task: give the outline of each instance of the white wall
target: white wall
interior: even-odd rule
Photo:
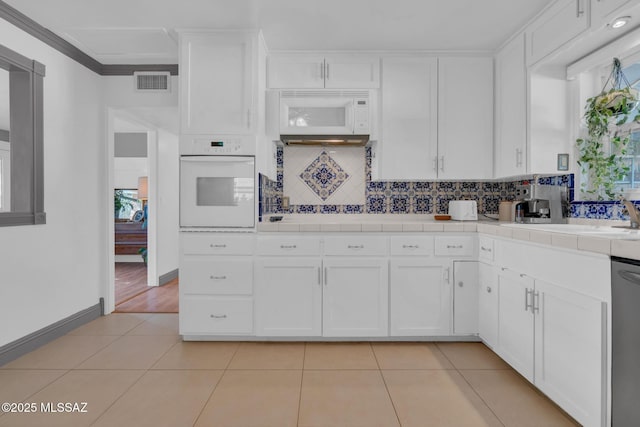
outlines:
[[[103,88],[101,77],[8,23],[0,18],[0,40],[5,46],[46,65],[46,76],[44,80],[44,167],[46,224],[35,226],[0,227],[0,345],[6,344],[98,303],[106,278],[106,226],[107,216],[104,192],[106,186],[105,149],[105,117]]]
[[[114,188],[131,189],[137,188],[138,184],[138,178],[144,176],[148,176],[148,162],[147,158],[122,158],[116,157],[114,160]]]
[[[159,275],[178,269],[179,251],[179,160],[178,137],[174,134],[160,129],[157,134],[158,138],[157,165],[158,176],[157,199],[157,271]]]

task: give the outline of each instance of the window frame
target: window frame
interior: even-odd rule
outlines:
[[[46,67],[37,61],[28,58],[0,44],[0,67],[17,70],[27,79],[24,98],[19,98],[21,114],[17,115],[11,114],[12,125],[10,129],[20,128],[21,136],[20,144],[25,148],[26,156],[17,156],[15,147],[11,147],[12,158],[11,163],[12,173],[11,180],[12,194],[17,193],[16,188],[31,192],[26,197],[30,199],[28,208],[18,211],[0,212],[0,227],[7,226],[46,224],[46,214],[44,210],[44,167],[43,108],[43,83]],[[17,170],[25,174],[26,185],[22,182],[15,183]],[[15,119],[20,126],[12,126]],[[12,97],[11,103],[15,102]],[[12,200],[12,210],[14,205]]]

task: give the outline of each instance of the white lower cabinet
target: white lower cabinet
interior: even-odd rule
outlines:
[[[506,361],[584,426],[601,426],[604,422],[604,390],[606,362],[606,347],[605,328],[606,306],[604,301],[502,267],[498,273],[498,333],[496,351]]]
[[[181,295],[179,303],[180,321],[180,330],[182,335],[250,335],[253,331],[253,297],[237,296]]]
[[[455,261],[453,264],[453,302],[453,333],[456,335],[478,335],[478,301],[479,295],[478,266],[478,262],[474,261]]]
[[[450,334],[451,292],[449,284],[449,260],[441,260],[425,257],[413,258],[392,258],[390,262],[390,336],[445,336]]]
[[[535,369],[534,382],[537,387],[565,410],[584,426],[600,426],[604,424],[603,391],[606,368],[605,303],[600,300],[536,279],[533,297],[533,309],[535,316]]]
[[[387,258],[342,257],[342,258],[326,257],[324,261],[323,282],[323,335],[327,337],[375,337],[388,336],[388,263]]]
[[[256,333],[260,336],[296,336],[300,337],[321,336],[322,332],[322,263],[320,258],[308,258],[267,257],[256,259],[255,265],[256,277],[255,283],[256,311]]]
[[[480,262],[478,266],[478,278],[479,282],[478,295],[478,330],[479,336],[487,346],[495,350],[498,342],[498,278],[496,270],[493,265]]]
[[[532,299],[533,279],[527,276],[502,267],[498,273],[498,344],[496,350],[501,357],[528,380],[533,382],[534,376],[534,319],[530,311],[530,306]]]

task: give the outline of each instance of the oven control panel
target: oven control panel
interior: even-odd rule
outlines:
[[[180,155],[255,155],[256,147],[256,139],[252,136],[221,136],[219,137],[191,136],[180,138]]]

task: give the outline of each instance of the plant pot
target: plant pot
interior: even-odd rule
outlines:
[[[617,90],[613,90],[605,94],[600,95],[597,100],[598,104],[603,104],[603,108],[611,111],[613,116],[632,110],[637,105],[639,92],[635,89],[629,88],[627,89]]]

